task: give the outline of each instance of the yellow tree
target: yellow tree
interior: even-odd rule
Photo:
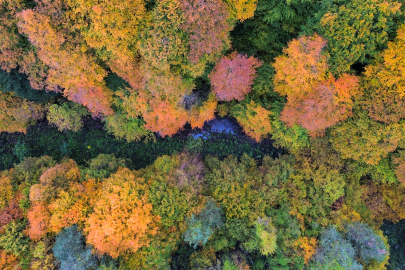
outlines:
[[[137,36],[140,22],[143,20],[146,13],[145,4],[143,0],[128,1],[112,0],[99,2],[91,0],[68,0],[67,5],[71,8],[68,12],[68,16],[75,22],[75,26],[80,29],[86,43],[90,47],[96,49],[99,56],[105,61],[107,61],[111,70],[130,83],[133,88],[136,85],[137,77],[135,69],[136,67],[136,51],[134,48],[137,41]]]
[[[44,110],[42,106],[32,102],[16,97],[9,93],[0,92],[0,132],[6,131],[7,132],[24,132],[25,134],[27,126],[33,121],[41,119],[43,115]]]
[[[237,19],[241,22],[254,16],[254,13],[257,7],[257,0],[225,0],[225,1],[228,5],[231,15]]]
[[[366,95],[363,105],[369,112],[369,116],[374,120],[389,123],[398,122],[401,118],[405,118],[405,53],[403,49],[405,45],[405,25],[401,25],[398,30],[396,39],[392,42],[388,42],[388,48],[382,52],[378,60],[373,64],[366,67],[364,82],[364,88]]]

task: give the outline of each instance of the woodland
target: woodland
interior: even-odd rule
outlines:
[[[157,269],[252,270],[271,269],[356,270],[405,269],[405,0],[16,0],[0,0],[0,269],[65,270],[112,270]],[[233,133],[208,132],[206,137],[197,138],[196,133],[207,132],[215,119],[227,119],[239,127],[240,131]]]

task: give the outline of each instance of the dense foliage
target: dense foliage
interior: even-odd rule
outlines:
[[[0,268],[5,269],[275,269],[386,269],[405,268],[394,243],[402,243],[405,236],[391,225],[405,218],[405,0],[108,0],[96,2],[87,0],[48,1],[15,0],[0,3]],[[225,119],[238,126],[231,133],[214,131],[214,125]]]

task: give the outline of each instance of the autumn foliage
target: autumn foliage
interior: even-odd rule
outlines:
[[[103,79],[106,74],[104,70],[88,57],[72,46],[65,43],[66,39],[62,34],[58,32],[53,28],[49,17],[34,10],[25,10],[18,14],[20,20],[19,25],[19,30],[27,35],[31,43],[38,48],[38,56],[43,62],[49,66],[47,81],[47,89],[54,91],[60,91],[60,87],[64,89],[63,93],[71,100],[87,107],[94,115],[101,114],[107,115],[113,113],[110,107],[111,97],[111,92],[104,86]]]
[[[35,204],[28,212],[27,215],[29,222],[29,226],[28,233],[31,239],[34,240],[38,240],[42,238],[47,232],[48,229],[50,216],[46,204],[42,203],[37,203],[39,204]]]
[[[104,181],[96,202],[94,206],[94,212],[88,217],[85,231],[88,232],[87,241],[94,246],[98,253],[103,254],[107,254],[115,258],[126,252],[135,252],[140,248],[149,244],[148,236],[156,234],[156,229],[153,225],[154,218],[151,213],[152,207],[147,200],[147,195],[145,191],[146,186],[143,179],[138,178],[136,174],[127,169],[122,169]]]
[[[305,128],[314,136],[322,134],[326,128],[330,127],[346,119],[351,115],[353,104],[353,98],[360,96],[359,85],[359,79],[355,76],[347,74],[343,74],[337,80],[328,70],[328,56],[323,50],[326,45],[326,40],[317,35],[309,37],[303,36],[289,43],[288,48],[283,52],[289,56],[284,55],[276,58],[274,65],[276,72],[274,79],[275,87],[275,91],[283,95],[287,96],[288,101],[283,111],[280,119],[285,122],[291,127],[295,124],[298,124]]]
[[[235,108],[233,114],[238,122],[243,128],[244,132],[254,139],[258,142],[265,138],[267,134],[271,132],[271,121],[270,117],[272,113],[268,110],[264,108],[259,104],[257,104],[252,100],[244,106],[239,106]]]
[[[244,99],[245,95],[251,91],[251,87],[256,76],[255,68],[257,68],[262,64],[259,60],[253,57],[246,58],[248,56],[235,52],[227,57],[223,57],[220,62],[217,63],[214,69],[209,76],[213,90],[219,100],[228,101],[235,99],[240,100]]]
[[[381,53],[380,59],[373,64],[366,67],[364,84],[367,95],[363,105],[365,109],[369,111],[369,116],[376,121],[381,121],[387,123],[394,123],[405,117],[405,74],[405,63],[404,65],[405,55],[402,49],[405,44],[405,26],[401,26],[398,30],[396,39],[392,42],[388,42],[388,48]]]
[[[186,21],[181,25],[181,29],[187,32],[190,37],[190,47],[189,58],[192,63],[196,63],[203,57],[208,57],[208,59],[214,59],[220,55],[221,51],[229,47],[230,46],[229,33],[231,27],[227,20],[229,15],[226,6],[222,1],[214,0],[205,0],[201,1],[195,0],[182,1],[182,9]]]

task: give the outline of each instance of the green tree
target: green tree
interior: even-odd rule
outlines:
[[[89,115],[87,109],[79,104],[71,102],[65,102],[61,105],[53,104],[48,108],[47,118],[50,123],[56,125],[59,131],[65,131],[69,130],[77,132],[79,130],[83,127],[83,123],[82,118],[85,116]]]
[[[11,253],[21,258],[29,255],[29,237],[25,236],[23,232],[27,224],[25,220],[17,222],[13,221],[5,226],[4,233],[0,237],[0,247],[6,251]]]
[[[342,73],[350,70],[350,66],[356,62],[365,63],[370,63],[386,45],[390,35],[395,29],[395,20],[399,17],[401,4],[395,1],[373,0],[324,0],[321,9],[317,15],[318,21],[314,29],[328,41],[328,51],[331,56],[329,61],[331,65],[331,70],[335,73]]]
[[[342,123],[335,126],[331,131],[329,138],[333,146],[340,154],[343,159],[351,158],[355,160],[364,162],[371,165],[376,165],[382,158],[387,157],[388,153],[395,151],[400,140],[404,138],[405,127],[403,123],[394,123],[389,125],[379,122],[375,122],[368,117],[366,112],[359,112],[356,116]]]

